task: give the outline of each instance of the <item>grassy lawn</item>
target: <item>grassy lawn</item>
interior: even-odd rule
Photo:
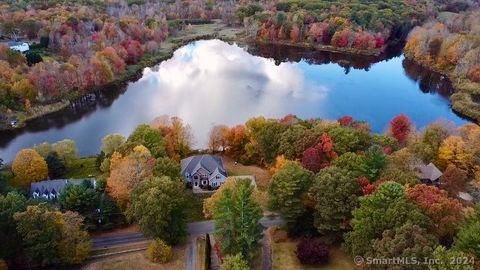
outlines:
[[[330,249],[330,264],[320,267],[310,267],[302,266],[297,259],[295,254],[296,246],[296,242],[292,241],[288,242],[276,243],[272,243],[272,253],[273,269],[278,270],[288,270],[292,269],[305,270],[352,270],[356,269],[352,259],[339,248],[335,247]]]
[[[174,260],[166,264],[158,264],[152,263],[146,258],[145,251],[141,251],[118,255],[110,257],[94,260],[85,265],[80,269],[89,270],[132,270],[137,269],[148,270],[152,269],[163,270],[177,270],[185,268],[185,246],[181,246],[177,247],[174,247]]]
[[[70,162],[66,165],[66,177],[68,178],[79,179],[93,177],[100,175],[102,173],[97,169],[96,164],[96,158],[94,157],[89,157],[85,158],[80,158]]]
[[[201,221],[205,220],[203,213],[203,200],[211,196],[211,194],[195,194],[190,190],[186,190],[187,196],[187,201],[189,206],[185,210],[187,217],[187,222],[192,222]]]
[[[256,179],[257,188],[261,191],[265,191],[268,187],[270,183],[271,177],[267,169],[254,165],[250,165],[248,166],[237,163],[236,165],[234,160],[226,156],[222,156],[225,168],[230,176],[249,175],[254,175]]]

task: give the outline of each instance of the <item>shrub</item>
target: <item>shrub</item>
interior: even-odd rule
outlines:
[[[328,263],[329,259],[329,252],[328,247],[321,239],[317,238],[305,238],[298,243],[297,248],[297,257],[301,263],[301,264],[306,265],[320,265]]]
[[[223,262],[220,269],[223,270],[246,270],[250,269],[247,262],[244,260],[240,254],[238,254],[234,256],[227,256]]]
[[[151,262],[165,264],[163,263],[167,263],[171,261],[173,257],[173,252],[170,246],[167,245],[163,240],[159,239],[156,239],[152,241],[148,247],[147,252],[147,257]]]

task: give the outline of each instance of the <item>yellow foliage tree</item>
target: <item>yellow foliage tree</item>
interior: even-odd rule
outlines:
[[[273,175],[278,171],[284,167],[288,161],[285,157],[284,155],[279,155],[281,156],[277,156],[275,160],[274,166],[272,166],[269,170],[270,174]]]
[[[147,252],[147,257],[151,262],[165,264],[163,263],[167,263],[171,261],[173,257],[173,253],[172,248],[163,241],[164,240],[158,239],[156,239],[152,241],[148,247]]]
[[[12,165],[12,170],[14,174],[15,178],[15,183],[20,187],[29,187],[30,183],[46,179],[48,176],[48,167],[45,161],[35,150],[31,149],[23,149],[17,153]]]
[[[110,194],[117,202],[122,209],[126,209],[129,202],[130,193],[137,184],[144,179],[152,175],[155,162],[155,160],[148,149],[142,145],[140,145],[135,147],[130,155],[123,157],[119,152],[114,152],[110,160],[110,175],[107,181],[107,189]]]
[[[462,169],[466,171],[471,172],[471,164],[473,157],[472,152],[468,148],[462,137],[458,136],[449,136],[444,140],[440,146],[439,151],[439,161],[440,165],[445,169],[449,165],[454,165],[458,168]]]
[[[234,194],[236,190],[236,182],[238,178],[228,177],[226,180],[212,196],[204,200],[203,205],[203,213],[205,218],[209,219],[213,218],[214,208],[216,204],[220,199],[221,198],[223,193],[226,189],[230,189]],[[253,194],[254,197],[257,202],[261,204],[264,200],[264,194],[259,191],[255,188]]]

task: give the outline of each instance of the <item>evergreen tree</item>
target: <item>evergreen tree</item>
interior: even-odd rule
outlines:
[[[50,179],[60,179],[65,177],[66,172],[66,168],[63,162],[58,156],[57,152],[53,152],[49,154],[48,155],[45,159],[46,162],[48,167],[48,172]]]

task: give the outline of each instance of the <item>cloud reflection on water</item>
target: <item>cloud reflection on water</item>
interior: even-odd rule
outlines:
[[[289,113],[298,111],[298,107],[303,107],[302,111],[307,112],[310,105],[317,112],[328,92],[326,87],[307,80],[302,70],[296,64],[284,63],[276,66],[273,60],[251,55],[236,45],[232,46],[218,40],[196,42],[195,45],[186,46],[176,51],[172,59],[166,61],[154,68],[145,69],[143,78],[136,83],[135,88],[149,87],[154,89],[150,98],[144,106],[145,110],[159,114],[177,115],[192,126],[199,146],[205,146],[210,128],[215,124],[224,124],[231,125],[243,123],[248,118],[261,115],[268,117],[281,117]]]

